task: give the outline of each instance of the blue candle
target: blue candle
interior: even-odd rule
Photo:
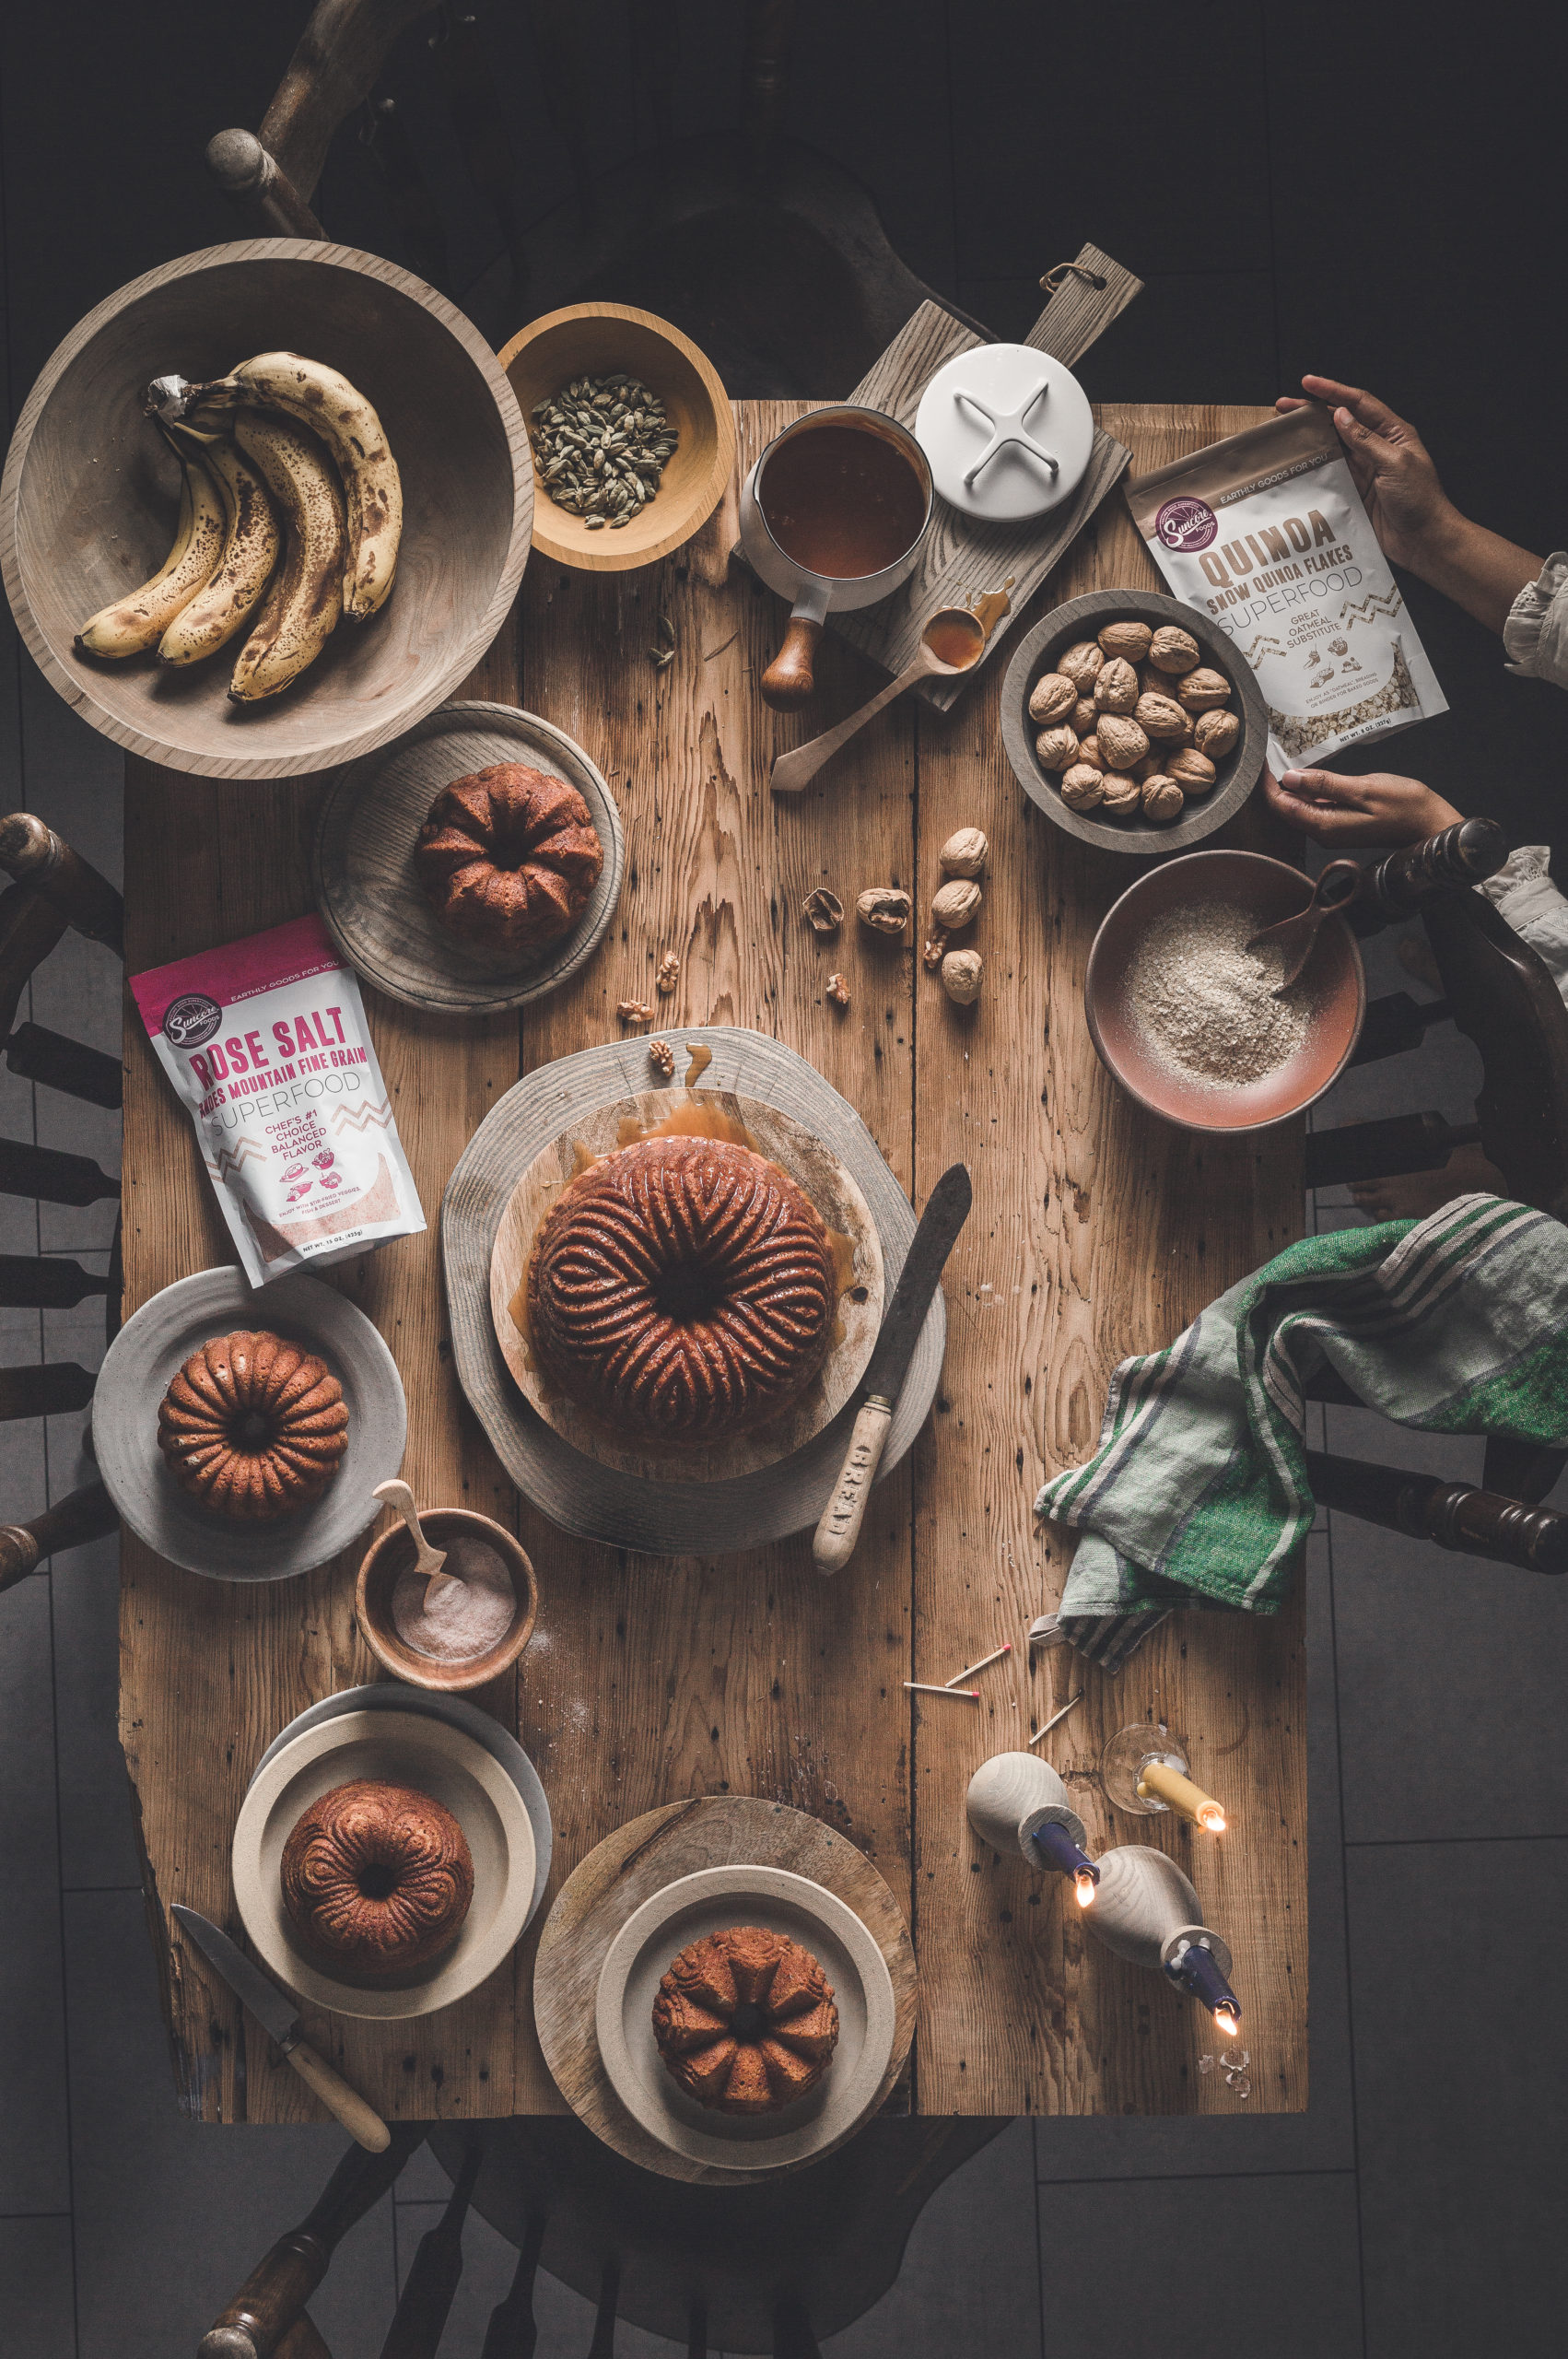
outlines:
[[[1077,1898],[1081,1907],[1087,1907],[1092,1902],[1099,1878],[1098,1871],[1064,1825],[1058,1823],[1047,1823],[1034,1829],[1030,1840],[1042,1864],[1074,1877]]]
[[[1229,2036],[1238,2028],[1241,2013],[1239,2003],[1208,1942],[1200,1936],[1197,1941],[1184,1940],[1179,1942],[1164,1966],[1171,1978],[1212,2011],[1217,2025]]]

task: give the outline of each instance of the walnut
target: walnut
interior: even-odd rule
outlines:
[[[1104,665],[1105,658],[1098,645],[1093,640],[1084,640],[1074,644],[1057,658],[1054,670],[1073,682],[1081,696],[1091,694],[1095,681]]]
[[[681,962],[674,952],[666,952],[661,959],[656,975],[656,989],[660,996],[670,996],[677,989],[681,969]]]
[[[979,954],[970,949],[949,952],[942,962],[941,981],[950,999],[961,1005],[972,1004],[978,996],[983,962]]]
[[[1128,620],[1109,624],[1098,632],[1098,643],[1108,662],[1119,658],[1133,663],[1141,663],[1149,654],[1153,635],[1150,627],[1142,622]]]
[[[1129,776],[1114,772],[1106,774],[1103,782],[1103,795],[1101,808],[1109,816],[1128,816],[1138,811],[1141,803],[1141,790],[1138,781]]]
[[[829,975],[825,988],[825,996],[841,1008],[848,1009],[850,1003],[850,992],[845,975],[836,971]]]
[[[1101,717],[1097,732],[1098,745],[1107,767],[1124,771],[1146,757],[1150,750],[1150,739],[1137,721],[1125,715],[1104,713]]]
[[[1165,766],[1167,774],[1180,784],[1188,793],[1200,793],[1208,791],[1215,782],[1217,774],[1214,763],[1203,754],[1194,749],[1184,748],[1171,757]]]
[[[1035,685],[1028,700],[1028,714],[1033,721],[1044,724],[1066,718],[1071,711],[1078,699],[1078,690],[1073,681],[1061,674],[1047,672]]]
[[[1168,824],[1178,818],[1184,806],[1185,798],[1181,785],[1168,775],[1156,773],[1143,782],[1141,792],[1144,816],[1154,824]]]
[[[938,927],[924,944],[921,954],[922,964],[927,970],[934,972],[941,965],[945,954],[949,936],[946,930]]]
[[[939,866],[945,876],[977,877],[983,874],[989,855],[989,840],[984,831],[977,827],[971,827],[960,829],[947,839],[939,851]]]
[[[1076,757],[1079,764],[1104,770],[1108,765],[1100,745],[1097,734],[1091,734],[1081,741]]]
[[[1153,633],[1149,651],[1149,660],[1163,673],[1176,676],[1188,672],[1200,662],[1200,651],[1197,641],[1188,632],[1175,626],[1164,626]]]
[[[1238,715],[1229,710],[1211,710],[1199,715],[1194,727],[1194,742],[1199,752],[1215,762],[1230,752],[1238,741],[1242,724]]]
[[[622,1000],[617,1004],[615,1012],[618,1020],[626,1024],[646,1022],[652,1019],[656,1012],[653,1004],[633,1000]]]
[[[1230,683],[1224,675],[1212,669],[1200,667],[1186,673],[1177,682],[1176,693],[1180,703],[1188,710],[1195,713],[1223,706],[1228,701],[1231,692]]]
[[[1131,663],[1117,657],[1107,663],[1097,677],[1094,685],[1094,697],[1099,713],[1130,714],[1136,703],[1139,692],[1138,676]]]
[[[1077,811],[1088,811],[1095,807],[1103,797],[1103,776],[1101,770],[1080,762],[1068,769],[1061,779],[1060,785],[1063,801],[1071,808]]]
[[[1138,783],[1142,784],[1148,778],[1164,772],[1165,748],[1153,750],[1140,762],[1132,766],[1130,774]]]
[[[649,1039],[648,1046],[649,1059],[658,1071],[667,1079],[673,1076],[675,1061],[674,1050],[668,1041],[661,1038]]]
[[[814,931],[823,935],[837,932],[842,923],[844,913],[843,905],[838,897],[825,887],[817,887],[808,895],[802,904],[802,913]]]
[[[1036,755],[1043,768],[1057,771],[1064,770],[1078,757],[1079,742],[1075,733],[1070,727],[1055,725],[1041,731],[1036,741]]]
[[[1097,719],[1097,709],[1091,698],[1087,698],[1081,697],[1068,723],[1074,730],[1081,739],[1093,734]]]
[[[980,886],[971,878],[956,877],[942,885],[932,898],[931,915],[933,924],[948,932],[963,931],[972,922],[981,905],[983,897]]]
[[[885,886],[867,889],[857,899],[857,912],[860,921],[871,931],[890,938],[902,939],[908,924],[913,907],[911,896],[902,888]]]
[[[1151,740],[1184,740],[1190,725],[1188,714],[1176,700],[1164,693],[1145,693],[1139,698],[1133,717]]]

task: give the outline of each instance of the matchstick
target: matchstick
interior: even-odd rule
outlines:
[[[1082,1697],[1085,1691],[1081,1687],[1071,1699],[1027,1741],[1030,1747],[1034,1746],[1069,1713]]]
[[[955,1688],[964,1681],[1010,1654],[1012,1650],[1011,1642],[1007,1642],[990,1654],[966,1668],[944,1684],[950,1688]]]
[[[967,1700],[977,1704],[980,1701],[978,1691],[971,1689],[961,1689],[947,1685],[907,1681],[902,1684],[907,1691],[927,1693],[957,1700]]]

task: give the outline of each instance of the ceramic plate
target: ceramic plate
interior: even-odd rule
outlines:
[[[626,862],[620,816],[606,781],[581,746],[547,721],[510,707],[476,701],[443,704],[390,748],[344,770],[322,804],[312,851],[312,881],[321,912],[336,944],[361,976],[392,997],[423,1008],[467,1015],[513,1008],[555,991],[586,962],[612,921]],[[583,795],[604,851],[603,869],[579,924],[537,960],[521,968],[468,946],[439,924],[414,873],[413,852],[420,830],[440,789],[489,765],[521,762],[567,780]]]
[[[344,1690],[306,1708],[276,1737],[262,1756],[252,1776],[259,1775],[296,1736],[324,1722],[356,1711],[392,1710],[437,1719],[470,1735],[489,1752],[517,1788],[532,1829],[536,1862],[533,1892],[524,1926],[531,1921],[543,1901],[549,1875],[553,1848],[553,1825],[547,1800],[536,1769],[516,1738],[488,1713],[458,1695],[418,1689],[390,1680]]]
[[[894,2045],[895,2009],[890,1975],[874,1940],[856,1914],[833,1894],[808,1879],[765,1865],[707,1869],[678,1880],[638,1907],[612,1943],[600,1971],[595,2028],[605,2072],[616,2094],[642,2128],[673,2152],[704,2164],[750,2172],[795,2166],[845,2141],[874,2107]],[[774,2115],[732,2118],[702,2107],[679,2088],[660,2060],[652,2033],[652,2011],[661,1977],[681,1950],[704,1935],[738,1924],[756,1925],[796,1940],[816,1955],[835,1993],[840,2035],[831,2067],[812,2092]]]
[[[431,1715],[390,1709],[350,1712],[323,1719],[281,1746],[254,1775],[239,1814],[232,1845],[232,1874],[240,1916],[263,1966],[306,2000],[350,2016],[399,2021],[433,2013],[469,1993],[499,1966],[518,1940],[532,1910],[537,1865],[531,1822],[517,1787],[488,1749],[462,1730]],[[395,1984],[359,1982],[321,1968],[300,1950],[284,1907],[280,1875],[283,1849],[298,1817],[321,1794],[361,1778],[410,1785],[443,1804],[460,1823],[473,1856],[474,1889],[468,1914],[451,1949]]]
[[[304,1573],[333,1558],[364,1533],[380,1511],[374,1487],[399,1473],[406,1442],[406,1408],[401,1379],[388,1346],[369,1319],[335,1289],[307,1273],[293,1273],[253,1292],[235,1268],[204,1271],[164,1288],[122,1327],[102,1363],[92,1407],[93,1448],[103,1481],[123,1520],[149,1546],[173,1563],[209,1577],[238,1581],[275,1580]],[[205,1342],[241,1329],[271,1331],[320,1354],[340,1383],[349,1411],[348,1447],[336,1474],[319,1501],[267,1523],[240,1523],[208,1509],[179,1486],[157,1443],[157,1408],[175,1372]]]

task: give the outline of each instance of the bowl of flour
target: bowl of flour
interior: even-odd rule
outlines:
[[[1364,972],[1354,933],[1341,916],[1325,921],[1307,968],[1296,982],[1280,993],[1283,959],[1273,946],[1248,947],[1260,930],[1301,910],[1311,896],[1311,881],[1287,863],[1240,850],[1188,854],[1145,873],[1113,906],[1095,936],[1085,974],[1085,1004],[1092,1037],[1104,1064],[1127,1092],[1150,1111],[1188,1129],[1232,1132],[1261,1128],[1299,1113],[1330,1086],[1352,1054],[1365,1015]]]

